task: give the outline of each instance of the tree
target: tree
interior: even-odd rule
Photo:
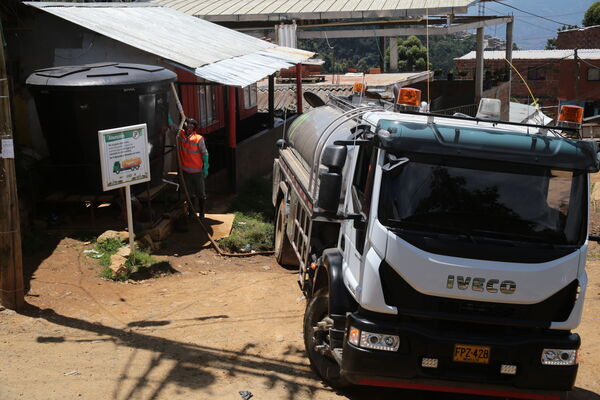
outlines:
[[[555,37],[553,38],[547,39],[547,44],[546,42],[545,50],[552,50],[557,49],[557,38]]]
[[[547,39],[547,44],[546,42],[545,50],[553,50],[558,48],[558,37],[556,36],[553,38]],[[557,29],[557,32],[568,30],[580,28],[576,25],[563,25],[562,27]]]
[[[454,69],[454,58],[460,57],[475,49],[476,40],[475,35],[466,35],[462,36],[458,35],[446,35],[442,36],[431,36],[429,41],[430,45],[430,62],[435,70],[441,70],[440,76],[443,76]]]
[[[410,71],[422,71],[427,69],[427,65],[426,61],[427,57],[427,49],[416,36],[409,36],[406,40],[398,39],[398,60],[399,58],[398,67],[399,71],[403,72]]]
[[[590,6],[586,11],[582,22],[583,26],[587,27],[591,26],[600,25],[600,1],[597,1]]]

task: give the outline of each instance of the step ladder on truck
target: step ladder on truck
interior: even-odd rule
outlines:
[[[596,143],[577,139],[582,113],[575,107],[565,108],[552,127],[499,121],[500,101],[483,98],[477,117],[436,115],[419,111],[420,91],[403,87],[392,102],[365,96],[358,84],[350,97],[332,97],[296,119],[279,142],[273,173],[273,203],[276,208],[275,255],[279,264],[298,267],[300,286],[308,301],[304,319],[304,342],[313,369],[331,386],[366,385],[534,399],[565,398],[573,387],[577,371],[580,337],[573,331],[580,322],[587,281],[585,265],[588,242],[589,173],[599,169]]]

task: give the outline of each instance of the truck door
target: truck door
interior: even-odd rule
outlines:
[[[351,181],[346,193],[344,208],[345,214],[349,216],[354,216],[354,219],[346,219],[342,224],[339,247],[342,251],[344,258],[343,271],[346,285],[354,297],[358,297],[358,287],[362,254],[364,250],[367,228],[366,223],[368,216],[368,209],[369,203],[368,199],[370,190],[369,185],[372,185],[372,168],[369,168],[371,161],[371,146],[356,146],[353,151],[358,151],[355,161],[355,166],[353,176],[348,176]]]

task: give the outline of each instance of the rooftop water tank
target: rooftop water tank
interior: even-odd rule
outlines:
[[[26,82],[34,97],[42,129],[52,161],[53,185],[58,189],[73,193],[94,194],[102,192],[98,137],[98,131],[143,123],[147,123],[150,155],[152,185],[161,181],[163,174],[164,144],[165,133],[168,128],[168,98],[171,82],[176,81],[176,74],[162,67],[147,65],[115,63],[96,64],[59,67],[37,70],[29,76]]]

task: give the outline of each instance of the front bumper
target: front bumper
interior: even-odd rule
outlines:
[[[359,311],[348,316],[346,331],[352,326],[364,331],[399,335],[400,346],[397,352],[371,350],[357,347],[344,340],[341,369],[344,376],[354,384],[400,387],[431,390],[441,386],[446,388],[436,390],[504,396],[517,393],[532,394],[524,398],[554,398],[550,397],[535,397],[533,393],[555,394],[559,391],[572,390],[578,366],[549,366],[541,364],[541,354],[543,348],[579,349],[580,339],[577,334],[535,330],[509,334],[496,334],[488,326],[485,333],[476,329],[444,328],[428,326],[414,321],[404,322],[384,317],[378,318],[378,314]],[[452,361],[454,344],[482,345],[491,347],[490,364],[474,364]],[[500,373],[500,364],[517,365],[517,375],[505,375]],[[423,357],[439,359],[437,368],[423,368],[420,363]],[[473,392],[466,388],[477,388],[478,392]]]

